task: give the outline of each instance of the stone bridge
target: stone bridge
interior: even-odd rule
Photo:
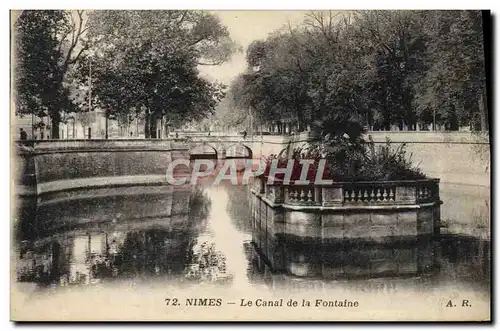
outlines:
[[[245,158],[259,158],[263,156],[286,154],[290,148],[294,147],[298,144],[297,137],[283,136],[254,136],[244,137],[240,135],[185,135],[179,139],[175,139],[171,142],[173,150],[186,150],[191,158],[209,158],[222,159]],[[306,143],[308,138],[304,138],[301,142]]]

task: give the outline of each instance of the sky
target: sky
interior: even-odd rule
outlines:
[[[248,11],[214,11],[220,18],[223,24],[227,26],[232,39],[243,48],[243,52],[234,55],[230,61],[218,66],[203,66],[199,68],[202,76],[228,84],[240,73],[246,69],[245,53],[248,46],[253,40],[264,39],[272,32],[286,25],[290,22],[293,26],[303,21],[306,11],[273,11],[269,10],[265,11],[250,10]]]

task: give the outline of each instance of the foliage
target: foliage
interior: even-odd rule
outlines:
[[[83,38],[85,30],[82,10],[74,12],[57,10],[24,10],[16,20],[14,31],[14,43],[15,55],[14,74],[16,113],[21,115],[26,114],[34,114],[38,116],[50,116],[52,125],[51,136],[56,140],[59,136],[59,126],[62,112],[78,111],[71,99],[70,80],[69,74],[74,64],[80,59],[82,54],[90,45]]]
[[[356,177],[360,177],[363,180],[409,180],[424,179],[425,175],[420,169],[419,167],[414,165],[411,159],[411,154],[408,156],[406,149],[406,143],[401,144],[394,149],[391,145],[391,141],[387,139],[386,144],[379,146],[375,149],[373,140],[368,143],[368,147],[369,152],[365,154],[365,157],[359,166]]]
[[[251,108],[260,120],[275,124],[291,123],[301,132],[308,125],[317,133],[340,135],[346,133],[352,136],[361,134],[362,128],[390,130],[394,125],[403,130],[415,130],[417,124],[424,128],[435,122],[449,129],[472,125],[474,129],[487,129],[487,117],[481,11],[367,11],[347,12],[343,15],[323,11],[309,12],[301,25],[277,31],[264,40],[256,40],[247,49],[248,70],[236,78],[230,89],[235,106],[244,113]],[[335,130],[328,132],[332,124],[337,124]],[[342,127],[350,127],[349,132],[342,132]]]
[[[470,125],[473,129],[488,130],[485,78],[482,15],[480,11],[439,11],[432,14],[423,13],[422,16],[426,23],[422,28],[424,35],[427,40],[428,50],[425,55],[425,59],[428,69],[416,89],[418,93],[417,106],[417,112],[422,116],[431,116],[431,112],[435,112],[439,121],[443,123],[450,129],[455,129],[462,124]]]
[[[225,85],[210,82],[200,77],[197,66],[202,65],[216,65],[228,60],[230,56],[237,48],[230,38],[226,27],[212,14],[202,11],[96,11],[89,14],[89,20],[92,24],[89,33],[91,39],[98,40],[98,45],[95,49],[95,55],[91,58],[94,68],[92,80],[96,102],[111,115],[137,113],[136,109],[145,109],[145,127],[146,137],[156,137],[157,118],[165,118],[167,123],[179,123],[199,120],[213,113],[217,104],[224,96]],[[87,72],[83,65],[80,77],[83,82]]]
[[[291,177],[292,181],[299,180],[302,168],[300,160],[308,159],[313,161],[307,174],[307,179],[311,181],[315,180],[320,159],[326,160],[326,165],[322,178],[340,182],[347,181],[380,181],[403,180],[414,180],[427,178],[418,166],[414,165],[406,150],[406,143],[393,148],[389,139],[384,145],[375,147],[373,140],[363,143],[359,141],[355,142],[345,136],[332,139],[328,137],[321,142],[317,142],[305,148],[297,148],[292,151],[290,156],[284,155],[277,156],[271,155],[266,161],[266,169],[263,175],[268,175],[272,163],[275,159],[279,168],[286,168],[289,159],[295,160]],[[285,175],[281,174],[275,177],[283,180]]]
[[[64,22],[64,14],[60,11],[33,11],[31,12],[25,12],[21,15],[16,23],[16,51],[15,74],[16,112],[19,114],[29,114],[32,112],[38,115],[46,115],[49,107],[49,96],[52,91],[53,80],[47,79],[49,77],[54,77],[59,75],[57,62],[61,55],[57,48],[58,42],[56,36],[59,32],[57,28],[60,22]]]
[[[65,113],[90,110],[96,106],[104,108],[108,117],[125,118],[144,113],[147,136],[156,136],[156,120],[165,117],[166,123],[198,120],[213,112],[217,104],[224,96],[225,85],[207,81],[199,76],[198,65],[218,65],[228,60],[240,48],[231,39],[228,31],[216,15],[206,11],[132,11],[44,11],[22,11],[15,24],[15,45],[16,55],[15,76],[16,110],[18,114],[50,115],[53,126],[52,137],[58,138],[58,127]]]
[[[100,10],[89,13],[89,20],[91,27],[89,31],[91,38],[99,41],[101,47],[117,49],[117,54],[122,54],[127,49],[139,49],[146,45],[150,48],[150,55],[161,55],[177,53],[190,54],[197,64],[204,65],[216,65],[227,61],[234,52],[238,50],[238,46],[231,40],[227,28],[222,24],[217,16],[207,11],[188,10]]]

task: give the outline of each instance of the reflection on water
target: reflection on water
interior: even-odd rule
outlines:
[[[251,195],[246,187],[155,187],[114,188],[53,194],[42,198],[37,202],[21,200],[16,225],[16,252],[18,256],[16,271],[18,281],[34,283],[40,288],[102,284],[118,281],[148,282],[165,281],[187,286],[197,286],[201,283],[220,284],[237,288],[257,286],[269,289],[289,288],[302,289],[340,287],[346,290],[375,289],[380,287],[429,289],[458,284],[466,288],[489,292],[490,242],[469,237],[419,238],[411,242],[404,241],[379,244],[360,242],[342,242],[300,237],[289,232],[277,223],[273,228],[257,231],[252,220]]]

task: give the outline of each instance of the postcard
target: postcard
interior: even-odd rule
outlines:
[[[467,321],[482,322],[491,320],[490,144],[491,72],[490,11],[466,10],[241,11],[177,10],[12,10],[11,15],[11,321]]]

